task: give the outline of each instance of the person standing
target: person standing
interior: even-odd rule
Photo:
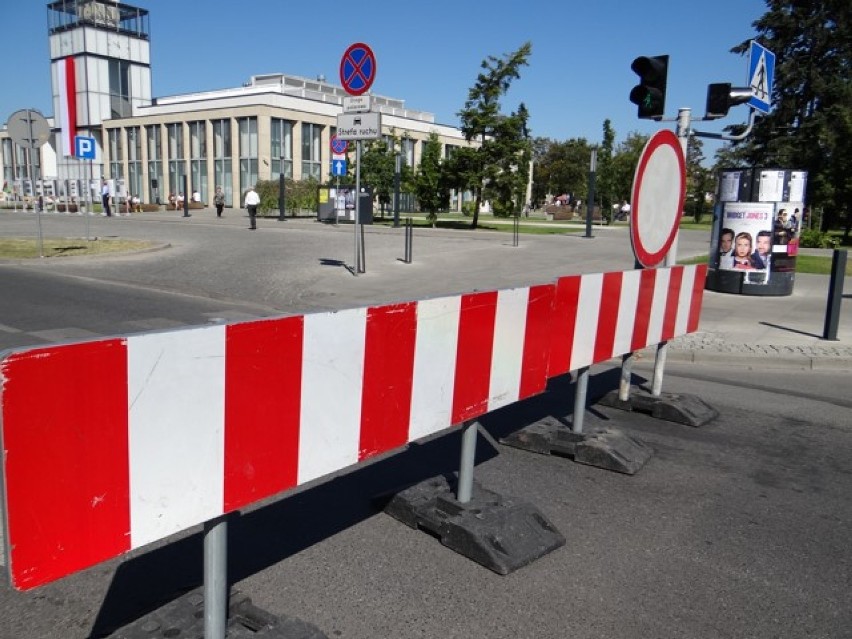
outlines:
[[[250,230],[256,230],[256,221],[257,207],[260,202],[260,198],[252,186],[247,192],[245,196],[245,205],[248,211],[250,219]]]
[[[110,193],[109,186],[106,180],[103,180],[101,191],[103,211],[105,212],[106,216],[111,216],[110,199]]]
[[[218,218],[222,217],[225,201],[225,197],[221,186],[217,186],[216,189],[213,200]]]

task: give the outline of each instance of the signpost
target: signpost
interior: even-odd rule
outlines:
[[[75,156],[82,160],[89,160],[89,173],[88,178],[90,183],[92,180],[92,164],[96,157],[96,142],[94,137],[79,136],[75,136]],[[93,206],[91,197],[92,193],[91,188],[87,189],[86,206],[86,237],[88,242],[90,238],[89,216],[91,215]]]
[[[632,204],[630,220],[630,238],[636,259],[643,267],[650,268],[660,264],[673,245],[678,230],[686,189],[684,154],[678,137],[671,130],[661,130],[651,137],[642,152],[635,173],[632,194]]]
[[[355,232],[355,254],[354,275],[365,271],[365,261],[363,237],[363,230],[360,224],[360,171],[362,144],[362,139],[379,139],[381,135],[381,113],[370,111],[371,103],[369,96],[362,98],[358,97],[367,92],[372,85],[376,74],[376,61],[374,53],[369,46],[363,43],[356,43],[349,46],[343,55],[340,64],[340,78],[342,86],[349,96],[357,96],[344,99],[343,112],[337,116],[337,132],[336,139],[343,141],[356,140],[356,191],[354,228]]]
[[[29,179],[34,181],[35,173],[33,155],[41,146],[47,142],[50,136],[50,127],[47,121],[39,111],[32,109],[25,109],[17,111],[11,115],[7,122],[7,131],[12,141],[27,150]],[[39,257],[44,257],[41,212],[37,204],[35,207],[37,220]]]
[[[763,113],[769,113],[771,107],[774,78],[775,54],[756,42],[751,40],[749,63],[749,85],[752,90],[752,96],[748,102],[749,106]]]

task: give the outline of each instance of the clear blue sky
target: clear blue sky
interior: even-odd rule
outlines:
[[[529,109],[532,134],[562,140],[580,136],[599,143],[604,119],[611,119],[619,143],[632,131],[650,133],[675,124],[639,120],[627,96],[637,80],[629,65],[637,55],[670,54],[666,115],[674,118],[679,107],[691,107],[695,118],[703,115],[707,83],[731,82],[736,86],[747,85],[747,58],[728,53],[733,46],[756,35],[751,23],[766,12],[765,0],[666,1],[662,0],[573,2],[562,0],[452,0],[433,0],[427,3],[354,0],[347,2],[283,2],[279,0],[245,0],[241,2],[173,0],[129,0],[150,11],[153,96],[239,86],[252,75],[279,72],[308,77],[324,74],[328,80],[339,84],[339,61],[347,46],[358,41],[369,44],[377,57],[377,73],[372,92],[404,100],[409,108],[433,112],[438,123],[458,125],[457,116],[486,56],[512,52],[527,40],[533,42],[531,60],[502,103],[504,111],[514,110],[522,100]],[[20,108],[34,108],[52,116],[46,0],[17,0],[3,3],[0,58],[3,62],[3,88],[0,92],[0,123]],[[698,130],[719,131],[724,125],[745,122],[749,109],[742,105],[721,121],[694,124]],[[705,142],[708,157],[717,144]]]

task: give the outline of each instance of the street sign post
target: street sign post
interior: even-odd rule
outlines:
[[[26,149],[29,161],[28,171],[30,180],[35,179],[35,167],[32,155],[43,145],[47,142],[50,136],[50,126],[46,119],[39,111],[32,109],[23,109],[12,114],[7,122],[7,131],[13,142]],[[37,222],[39,256],[44,258],[43,243],[43,237],[40,206],[35,206]]]
[[[685,157],[678,137],[671,130],[661,130],[652,136],[641,153],[635,174],[632,192],[632,206],[630,220],[630,237],[636,259],[642,266],[649,268],[657,266],[664,260],[676,237],[685,196],[686,184]]]
[[[332,176],[345,176],[347,173],[347,161],[342,159],[336,159],[331,162],[332,168]]]
[[[341,140],[350,140],[381,139],[381,114],[378,112],[370,112],[368,113],[360,113],[350,114],[342,113],[337,116],[337,133],[336,137]]]
[[[771,106],[774,81],[775,54],[756,42],[751,40],[749,63],[749,71],[748,75],[749,85],[752,90],[752,97],[748,102],[749,106],[763,113],[769,113]]]
[[[332,151],[335,156],[342,155],[346,153],[348,149],[348,140],[342,139],[335,135],[331,137],[330,147]]]
[[[376,58],[370,47],[363,43],[355,43],[348,48],[342,57],[340,65],[340,78],[343,88],[349,95],[360,96],[369,90],[375,78],[376,72]]]

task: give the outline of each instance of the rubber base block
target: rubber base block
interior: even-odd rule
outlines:
[[[648,390],[633,387],[629,398],[626,402],[619,399],[617,390],[613,390],[602,397],[597,403],[605,406],[627,410],[635,411],[650,415],[655,418],[696,427],[702,426],[719,416],[718,411],[707,404],[696,395],[686,394],[662,393],[658,396],[653,396]]]
[[[385,507],[385,512],[411,527],[425,530],[439,538],[442,544],[499,574],[506,575],[532,562],[565,544],[565,538],[534,506],[526,502],[507,498],[474,484],[471,500],[463,504],[457,501],[446,477],[438,476],[415,485],[394,495]]]

